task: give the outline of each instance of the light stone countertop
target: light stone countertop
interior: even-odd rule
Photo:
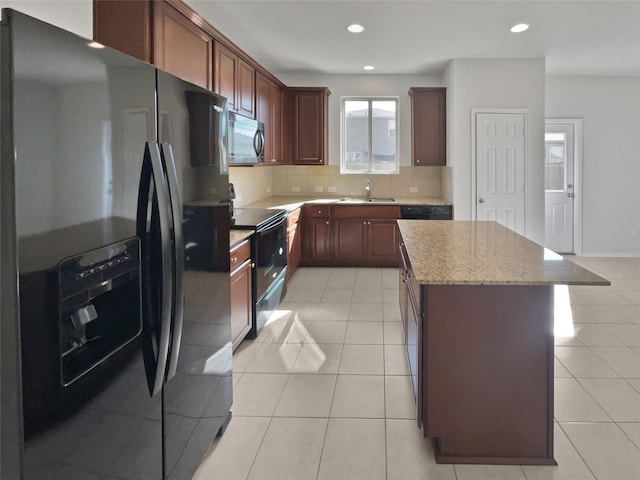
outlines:
[[[426,285],[551,285],[556,284],[579,285],[610,285],[609,281],[587,270],[495,222],[474,221],[398,220],[401,236],[404,242],[417,282]]]
[[[360,199],[365,197],[352,197],[348,196],[332,197],[328,197],[310,196],[306,197],[288,196],[272,196],[243,206],[238,208],[274,208],[285,209],[289,212],[301,207],[305,203],[340,205],[356,205],[360,206],[377,205],[450,205],[450,203],[441,198],[433,197],[394,197],[394,202],[340,202],[342,198],[356,199]]]
[[[231,248],[242,241],[250,237],[254,232],[254,230],[248,229],[230,229],[230,246]]]

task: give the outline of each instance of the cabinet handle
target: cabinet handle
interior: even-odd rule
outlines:
[[[364,222],[362,223],[366,225],[368,223],[366,221],[362,221]]]
[[[325,223],[328,225],[330,222],[327,220]]]
[[[420,163],[420,160],[416,160],[416,163]]]
[[[320,210],[319,209],[317,213],[320,214],[323,212]]]

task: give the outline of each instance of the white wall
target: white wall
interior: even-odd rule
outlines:
[[[640,255],[640,237],[632,237],[634,227],[640,229],[640,77],[600,77],[554,76],[546,78],[546,117],[551,118],[583,118],[582,195],[583,255],[595,256],[606,255]]]
[[[394,75],[372,75],[368,74],[354,75],[280,74],[276,73],[277,77],[289,86],[307,86],[328,87],[331,92],[329,99],[329,165],[340,165],[340,122],[341,96],[399,96],[399,105],[397,130],[399,134],[399,151],[400,165],[408,167],[411,163],[411,133],[410,126],[411,106],[408,92],[410,87],[442,86],[440,76]]]
[[[87,38],[93,38],[93,0],[88,0],[0,0],[0,8],[11,8]]]
[[[542,245],[544,241],[544,175],[543,164],[544,134],[545,66],[543,58],[531,59],[460,59],[452,60],[443,75],[447,93],[448,151],[448,163],[452,168],[452,191],[455,219],[462,220],[471,219],[476,200],[471,198],[472,178],[471,111],[475,108],[527,109],[526,164],[525,176],[526,186],[526,236]]]

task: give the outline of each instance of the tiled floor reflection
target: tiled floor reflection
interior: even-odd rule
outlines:
[[[402,343],[403,336],[398,305],[398,275],[396,269],[300,268],[291,280],[280,318],[268,326],[257,341],[245,341],[233,356],[234,390],[233,418],[225,434],[216,441],[195,478],[202,480],[306,480],[393,480],[482,480],[486,479],[531,480],[640,480],[640,259],[607,259],[577,258],[573,260],[612,281],[612,287],[570,287],[575,333],[572,338],[556,338],[554,444],[558,467],[518,466],[436,465],[430,443],[416,429],[413,398]]]

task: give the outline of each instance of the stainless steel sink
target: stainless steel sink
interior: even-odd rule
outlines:
[[[384,203],[395,202],[395,199],[391,198],[370,198],[366,199],[366,202],[371,202],[375,203],[379,202]]]
[[[338,203],[352,203],[356,204],[363,203],[386,203],[395,202],[395,199],[391,198],[360,198],[354,197],[356,198],[345,198],[338,200]]]

